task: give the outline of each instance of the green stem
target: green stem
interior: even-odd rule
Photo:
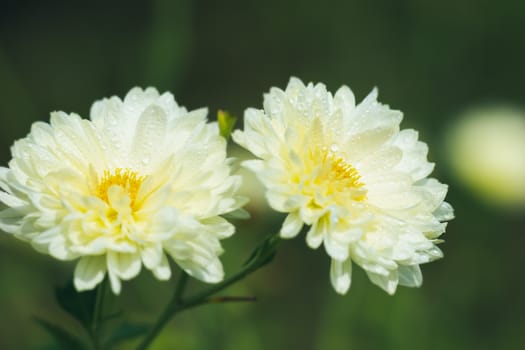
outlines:
[[[181,274],[177,283],[175,291],[172,298],[170,302],[154,325],[138,347],[137,349],[147,349],[151,343],[162,329],[169,321],[173,317],[175,313],[173,310],[175,310],[181,301],[181,298],[187,283],[188,277],[187,273],[181,270]]]
[[[174,294],[172,301],[172,303],[179,303],[181,299],[188,280],[188,275],[185,271],[181,271],[181,275],[179,278]]]
[[[97,291],[95,302],[95,309],[94,307],[92,322],[90,330],[90,335],[93,345],[93,349],[97,350],[103,349],[101,347],[100,340],[99,331],[101,319],[103,317],[103,313],[104,299],[106,293],[106,289],[107,281],[105,278],[98,286]]]
[[[174,315],[182,311],[204,304],[211,302],[217,302],[217,299],[210,299],[210,296],[226,288],[242,279],[251,273],[266,265],[273,257],[275,253],[275,249],[279,240],[276,235],[271,235],[259,246],[255,250],[251,257],[245,264],[242,269],[222,282],[207,288],[193,296],[183,300],[182,295],[188,276],[183,272],[172,299],[150,331],[137,348],[137,350],[146,350],[158,334]],[[246,302],[246,299],[241,300]]]
[[[234,275],[220,283],[208,288],[204,290],[192,297],[187,299],[182,304],[178,305],[178,308],[174,311],[179,312],[208,302],[210,296],[224,289],[237,282],[256,270],[265,265],[266,264],[249,264],[251,265],[246,265],[243,269]]]

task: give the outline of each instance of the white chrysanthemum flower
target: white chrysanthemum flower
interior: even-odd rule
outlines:
[[[235,194],[242,180],[230,174],[230,162],[226,157],[226,142],[219,134],[217,123],[206,123],[206,108],[189,112],[178,105],[170,93],[159,94],[155,89],[133,88],[123,100],[113,97],[96,102],[91,108],[91,120],[83,119],[76,114],[52,113],[50,124],[36,121],[27,137],[15,142],[8,168],[0,167],[0,202],[6,206],[0,213],[0,229],[30,242],[38,250],[61,260],[79,259],[74,274],[74,283],[78,290],[93,289],[108,274],[113,292],[119,294],[122,280],[128,280],[136,276],[143,265],[161,280],[169,280],[171,273],[167,257],[171,256],[179,266],[192,276],[206,282],[214,283],[223,279],[223,267],[218,257],[222,251],[219,240],[234,234],[234,227],[220,216],[238,209],[246,201]]]
[[[507,207],[525,207],[525,113],[520,109],[504,106],[493,106],[483,108],[479,107],[468,111],[452,125],[447,135],[448,157],[456,176],[461,181],[489,204]]]
[[[233,139],[262,160],[247,160],[244,165],[254,171],[267,189],[267,199],[274,210],[289,213],[280,232],[281,237],[290,238],[297,235],[304,224],[311,226],[306,237],[307,244],[314,249],[323,244],[332,261],[330,272],[332,285],[338,293],[345,294],[350,287],[352,261],[365,269],[371,281],[392,295],[398,285],[421,286],[422,277],[419,265],[442,257],[436,238],[445,231],[445,221],[453,217],[451,205],[443,201],[448,187],[428,177],[434,166],[427,161],[427,145],[419,141],[415,130],[399,130],[402,112],[392,110],[376,101],[377,93],[376,89],[357,106],[351,89],[343,85],[333,97],[322,84],[305,86],[300,80],[292,78],[285,91],[273,87],[265,97],[264,110],[248,109],[245,114],[245,130],[234,132]]]

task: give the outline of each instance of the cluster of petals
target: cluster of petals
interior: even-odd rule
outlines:
[[[222,216],[240,210],[246,199],[237,195],[242,179],[231,172],[231,162],[226,153],[226,141],[220,134],[217,123],[207,123],[207,109],[189,111],[177,104],[170,93],[159,94],[155,89],[133,88],[123,100],[113,97],[93,103],[89,119],[62,112],[52,113],[50,123],[36,122],[28,136],[15,142],[8,167],[0,167],[0,229],[32,244],[35,249],[61,260],[77,260],[73,281],[78,290],[92,289],[108,276],[115,294],[121,291],[121,281],[135,277],[143,266],[162,281],[171,277],[168,255],[190,275],[205,282],[214,283],[223,280],[224,273],[219,257],[222,253],[221,240],[232,235],[236,228]],[[267,200],[274,210],[287,214],[280,231],[281,238],[295,238],[307,225],[306,242],[313,250],[323,245],[331,260],[330,279],[335,291],[344,295],[350,288],[353,262],[363,268],[372,282],[392,295],[399,285],[414,287],[422,284],[420,265],[443,257],[437,245],[449,219],[453,219],[453,209],[445,200],[447,186],[430,177],[434,165],[427,160],[428,146],[419,140],[417,131],[400,128],[402,113],[378,102],[375,88],[359,105],[349,87],[343,86],[333,95],[321,84],[306,84],[292,77],[286,89],[272,88],[264,98],[264,109],[246,109],[243,128],[232,133],[233,139],[257,157],[242,163],[254,172],[265,187]]]
[[[331,260],[330,277],[334,289],[342,295],[350,289],[352,262],[362,267],[372,282],[393,295],[398,285],[413,287],[422,285],[422,275],[419,265],[442,257],[442,252],[436,245],[453,213],[452,207],[444,200],[448,187],[430,176],[434,165],[427,161],[427,145],[418,140],[418,133],[410,129],[399,130],[403,114],[378,102],[376,88],[360,103],[356,104],[354,94],[344,85],[333,95],[321,84],[306,84],[292,77],[286,89],[272,88],[264,98],[264,109],[246,109],[243,130],[235,131],[232,138],[258,158],[242,163],[254,172],[266,188],[266,195],[272,209],[288,214],[280,231],[281,238],[292,238],[299,234],[304,225],[310,226],[305,237],[308,246],[315,249],[323,245]]]
[[[219,256],[223,251],[219,241],[234,234],[234,227],[222,215],[238,210],[246,201],[236,194],[241,182],[240,177],[231,174],[231,161],[226,154],[226,140],[220,136],[217,124],[206,122],[207,109],[189,111],[177,104],[170,93],[159,94],[155,89],[133,88],[123,100],[113,97],[95,102],[91,108],[90,119],[62,112],[52,112],[50,123],[36,122],[27,137],[16,141],[12,148],[12,159],[7,167],[0,167],[0,229],[31,243],[34,248],[61,260],[78,260],[74,274],[75,287],[79,290],[93,289],[107,275],[116,294],[121,291],[121,280],[133,279],[144,266],[160,280],[170,279],[169,256],[192,277],[211,283],[221,281],[224,275]]]

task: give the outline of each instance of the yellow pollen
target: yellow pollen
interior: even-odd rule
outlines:
[[[145,178],[144,176],[140,176],[133,170],[126,168],[117,168],[112,171],[105,169],[101,180],[98,185],[97,190],[97,196],[109,204],[108,193],[109,188],[114,185],[122,187],[127,193],[130,199],[130,205],[133,210],[135,210],[135,202],[139,189]]]
[[[345,181],[350,187],[357,188],[363,187],[365,185],[360,181],[361,177],[355,168],[350,164],[345,162],[342,158],[336,157],[330,153],[325,157],[330,160],[333,174],[336,180]]]
[[[342,158],[325,148],[314,152],[318,154],[316,156],[312,154],[312,159],[319,159],[320,163],[323,164],[322,169],[317,176],[317,182],[322,182],[327,184],[328,194],[345,193],[349,193],[352,200],[359,201],[364,201],[367,197],[367,190],[364,188],[365,184],[361,181],[361,177],[356,168]]]

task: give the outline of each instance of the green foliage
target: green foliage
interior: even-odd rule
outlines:
[[[92,290],[85,292],[77,292],[74,287],[72,282],[70,282],[64,286],[56,288],[55,295],[57,301],[61,308],[82,324],[87,329],[90,327],[93,321],[93,312],[96,301],[96,290]]]
[[[88,348],[85,343],[84,343],[76,336],[66,329],[62,327],[43,319],[39,318],[35,318],[35,321],[45,330],[52,336],[60,350],[70,350],[72,349],[79,350],[89,349]]]
[[[251,218],[251,217],[250,213],[246,210],[242,208],[240,208],[234,211],[223,215],[221,215],[225,218],[229,220],[231,219],[238,220],[246,220]]]
[[[277,245],[281,240],[277,234],[273,234],[265,238],[254,250],[250,256],[243,265],[244,266],[256,265],[257,267],[261,267],[271,262],[275,258]]]
[[[40,318],[36,318],[36,322],[53,337],[60,348],[69,350],[74,349],[89,349],[86,345],[87,342],[91,343],[93,348],[101,350],[106,349],[112,349],[125,342],[145,334],[150,326],[142,323],[137,324],[126,321],[120,321],[123,315],[122,311],[106,315],[104,313],[103,300],[106,293],[106,287],[107,281],[103,281],[97,289],[85,292],[77,292],[72,282],[69,283],[62,287],[56,288],[55,295],[58,305],[68,314],[78,321],[84,329],[88,339],[84,340],[69,330],[46,320]],[[117,321],[115,325],[113,321]]]
[[[150,326],[145,324],[136,324],[124,322],[112,330],[111,334],[105,342],[104,345],[104,349],[112,349],[124,342],[143,335],[149,330]]]

